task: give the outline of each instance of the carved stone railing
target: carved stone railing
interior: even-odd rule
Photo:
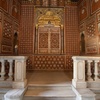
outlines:
[[[24,88],[25,87],[27,83],[26,74],[26,63],[27,57],[23,56],[0,56],[0,83],[2,83],[2,88],[3,86],[4,85],[10,82],[12,87],[15,88]]]
[[[100,83],[100,76],[99,78],[100,74],[99,68],[100,64],[100,57],[94,57],[90,56],[92,57],[88,56],[74,56],[72,57],[73,61],[73,76],[72,85],[76,88],[87,88],[88,87],[88,83],[94,83],[92,84]],[[95,87],[94,85],[91,85],[91,87],[92,89],[92,86]]]

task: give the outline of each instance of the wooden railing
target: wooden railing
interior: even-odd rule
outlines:
[[[87,88],[88,86],[88,82],[92,82],[94,84],[98,83],[99,81],[100,83],[100,79],[99,75],[100,77],[100,72],[99,68],[100,64],[100,57],[96,57],[84,56],[74,56],[72,57],[73,61],[73,76],[72,85],[76,88]]]
[[[0,56],[0,82],[3,82],[5,84],[10,81],[12,85],[13,88],[24,88],[27,82],[26,77],[26,63],[27,57],[23,56]]]

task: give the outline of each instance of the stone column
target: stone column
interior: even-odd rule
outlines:
[[[9,77],[7,80],[11,80],[12,82],[13,76],[12,78],[13,74],[13,60],[8,60],[9,64],[9,75],[8,73]]]
[[[73,68],[74,66],[73,71],[74,73],[73,74],[72,85],[76,88],[86,88],[87,86],[85,79],[85,61],[80,59],[77,59],[77,57],[72,57],[73,59]]]
[[[26,74],[26,57],[20,57],[20,56],[17,58],[15,58],[15,70],[14,81],[12,87],[15,88],[24,88],[25,87],[27,83]]]
[[[88,68],[87,73],[87,77],[88,81],[93,81],[92,77],[90,76],[92,75],[91,68],[91,64],[92,60],[88,60],[87,62],[88,64],[87,68],[88,66],[87,70]]]
[[[5,60],[0,60],[1,62],[1,71],[0,76],[1,74],[0,80],[3,80],[1,81],[5,80],[5,75],[4,77],[5,73]]]
[[[100,79],[98,77],[99,74],[98,69],[98,64],[99,60],[95,60],[94,73],[95,77],[94,78],[95,81],[100,81]]]

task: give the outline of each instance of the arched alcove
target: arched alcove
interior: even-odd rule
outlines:
[[[81,54],[84,54],[85,52],[85,36],[83,32],[81,35]]]
[[[45,13],[43,13],[37,17],[35,29],[35,53],[38,54],[63,54],[63,38],[64,40],[63,36],[64,32],[63,34],[63,25],[62,20],[59,14],[55,13],[53,10],[49,9],[45,11],[45,10],[44,8]]]
[[[13,50],[15,55],[18,55],[18,33],[16,31],[14,34],[13,46]]]

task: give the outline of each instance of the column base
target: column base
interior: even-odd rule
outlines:
[[[12,84],[12,88],[17,88],[17,89],[21,88],[25,88],[27,84],[27,79],[26,79],[22,82],[13,82]]]
[[[72,85],[76,88],[87,88],[87,83],[85,82],[78,82],[73,79],[72,80]]]

